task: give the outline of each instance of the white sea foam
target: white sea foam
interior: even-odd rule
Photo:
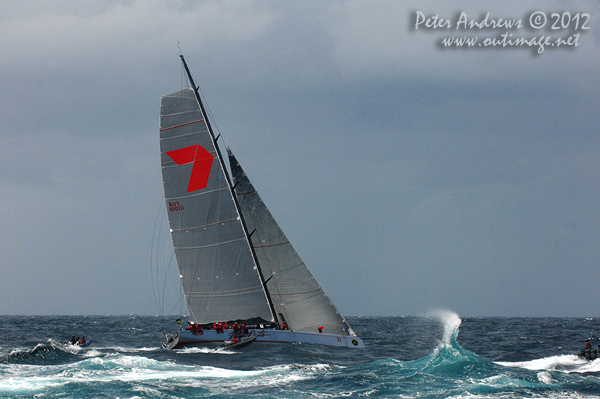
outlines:
[[[215,354],[232,355],[239,354],[240,352],[229,350],[216,350],[216,347],[212,348],[202,347],[190,347],[186,348],[176,349],[172,352],[180,354],[193,354],[202,353],[206,354],[210,353],[211,354]]]
[[[304,365],[280,365],[253,370],[240,370],[198,365],[183,365],[170,361],[161,361],[139,356],[117,354],[101,357],[96,357],[65,365],[32,366],[24,365],[10,365],[14,369],[11,377],[0,380],[0,395],[5,394],[13,395],[26,392],[30,394],[35,394],[48,389],[58,389],[62,386],[84,382],[90,384],[116,381],[127,382],[168,382],[183,386],[201,387],[217,392],[253,387],[268,386],[277,386],[284,387],[290,383],[309,379],[331,371],[332,366],[326,364]],[[143,387],[142,391],[153,388]]]
[[[545,384],[551,384],[554,382],[550,373],[546,371],[542,371],[544,372],[539,372],[537,375],[539,381]]]
[[[442,344],[446,347],[450,347],[452,344],[452,337],[456,338],[456,334],[458,333],[458,329],[462,321],[458,315],[454,312],[449,310],[443,310],[439,309],[429,313],[429,316],[437,318],[441,321],[444,326],[444,332],[442,340]]]
[[[593,361],[588,361],[581,359],[574,355],[557,355],[528,361],[518,362],[497,362],[495,363],[507,367],[517,367],[535,371],[539,370],[554,371],[558,371],[566,373],[581,373],[600,372],[600,358]]]
[[[536,385],[536,383],[523,379],[513,377],[509,375],[502,374],[495,375],[481,379],[473,378],[469,381],[474,385],[491,387],[497,389],[501,389],[507,387],[531,387]]]
[[[110,347],[97,347],[97,349],[104,350],[113,350],[117,352],[124,353],[150,352],[162,350],[162,348],[157,346],[155,347],[140,347],[142,348],[130,347],[112,346]]]
[[[267,381],[270,385],[278,379],[276,375],[281,373],[282,368],[278,370],[265,369],[259,370],[235,370],[206,366],[187,366],[177,365],[171,362],[163,362],[138,356],[119,356],[89,359],[69,365],[56,365],[32,368],[28,366],[14,366],[14,376],[0,380],[0,394],[18,394],[23,392],[36,393],[49,388],[58,388],[65,385],[84,381],[88,384],[116,381],[128,382],[171,381],[184,385],[213,386],[217,387],[224,384],[230,386],[238,384],[234,381],[242,379],[252,381],[252,385]],[[284,384],[285,380],[279,379],[278,383]]]
[[[92,349],[91,350],[87,350],[84,354],[83,352],[82,355],[84,358],[88,358],[101,356],[104,354],[98,350]]]

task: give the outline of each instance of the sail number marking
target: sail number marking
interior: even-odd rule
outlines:
[[[175,202],[169,202],[169,211],[173,212],[178,211],[184,210],[184,206],[179,203],[181,202],[177,201],[173,201]]]

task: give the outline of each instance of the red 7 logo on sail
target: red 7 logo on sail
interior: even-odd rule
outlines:
[[[212,165],[214,156],[201,146],[199,144],[167,152],[165,153],[178,165],[185,165],[193,162],[192,170],[187,190],[187,192],[190,192],[206,188]]]

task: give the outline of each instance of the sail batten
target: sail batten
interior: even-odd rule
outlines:
[[[201,246],[175,247],[180,250],[186,250],[199,249],[215,247],[217,246],[230,244],[239,241],[245,241],[245,239],[244,238],[240,238],[233,240],[229,241],[221,242],[213,244]]]
[[[189,227],[185,228],[172,230],[173,231],[185,231],[197,229],[205,228],[224,223],[231,222],[239,220],[239,218],[233,218],[235,219],[222,220],[208,224],[200,226],[193,227]]]
[[[204,122],[203,118],[202,120],[198,120],[185,123],[178,125],[160,129],[161,132],[189,125],[196,123]],[[171,114],[174,115],[178,115],[176,114]],[[181,136],[177,136],[175,137],[179,137]]]
[[[195,196],[200,196],[218,191],[230,191],[229,188],[223,188],[223,187],[217,189],[195,194],[188,194],[178,197],[174,197],[166,198],[165,197],[166,201],[171,201],[178,200],[184,198],[189,198]]]
[[[214,296],[224,296],[239,295],[239,294],[244,292],[245,291],[262,291],[262,286],[259,285],[259,286],[247,288],[242,290],[227,291],[219,292],[189,292],[185,294],[185,295],[189,297],[196,296],[207,296],[205,297]]]
[[[266,245],[254,246],[255,249],[268,248],[274,247],[277,246],[286,245],[291,243],[288,241],[285,242],[268,245]]]

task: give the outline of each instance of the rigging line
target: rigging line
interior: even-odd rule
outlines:
[[[219,130],[218,124],[208,104],[208,101],[201,88],[198,85],[198,90],[204,102],[208,115],[212,121],[215,127],[217,132],[219,133],[216,139],[215,138],[215,142],[218,140],[221,135],[220,128]]]
[[[150,255],[151,253],[150,265],[151,277],[153,290],[153,294],[156,306],[160,314],[161,310],[159,302],[158,283],[158,252],[157,253],[156,262],[156,284],[155,286],[154,265],[154,243],[157,232],[157,228],[159,217],[161,214],[162,206],[164,206],[164,203],[161,197],[160,207],[159,206],[155,220],[152,237]],[[157,251],[158,251],[158,246],[160,238],[160,230],[158,230],[157,245]],[[162,223],[162,217],[161,220]]]
[[[159,281],[160,273],[160,269],[159,256],[160,246],[159,246],[162,235],[162,229],[159,229],[159,240],[157,244],[157,252],[156,257],[157,261],[156,282],[159,295],[160,294]],[[160,306],[163,317],[165,314],[165,290],[163,285],[162,297],[162,301],[160,302]],[[163,201],[161,209],[163,211],[161,212],[160,225],[162,225],[166,214],[166,206]],[[165,242],[165,246],[169,247],[170,240],[167,239]],[[165,279],[168,274],[165,270]],[[167,250],[165,250],[165,254],[168,254]]]
[[[181,73],[180,80],[180,89],[182,90],[187,87],[191,86],[191,85],[187,83],[189,82],[185,71],[183,65],[181,65],[180,72]],[[181,56],[181,52],[179,55]]]
[[[169,272],[172,262],[174,256],[174,252],[173,252],[167,265],[167,268],[165,272],[163,283],[162,300],[162,302],[163,312],[165,308],[165,302],[166,288]]]
[[[178,272],[179,295],[178,298],[180,315],[183,315],[183,301],[185,300],[183,292],[183,286],[180,275]]]
[[[177,303],[174,305],[173,306],[169,311],[169,314],[171,314],[174,309],[178,306],[178,303]],[[183,312],[180,312],[180,316],[181,314]],[[180,309],[181,311],[181,308]]]
[[[207,115],[204,116],[211,119],[216,131],[219,133],[217,138],[214,140],[216,144],[216,142],[221,135],[220,129],[218,126],[216,119],[213,114],[208,103],[207,98],[204,94],[199,84],[197,87],[193,87],[199,94],[203,101],[203,104],[205,108]],[[194,81],[194,77],[189,70],[184,74],[184,67],[182,62],[182,75],[186,75],[189,74]],[[187,78],[189,77],[185,76],[185,81],[189,83],[189,86],[196,86]],[[182,59],[183,57],[180,51],[179,55]],[[182,82],[182,84],[182,90],[184,87]]]
[[[151,275],[154,299],[160,316],[166,316],[166,289],[169,278],[169,272],[173,263],[174,253],[169,246],[170,241],[165,241],[165,258],[170,252],[170,257],[168,261],[165,259],[166,268],[164,271],[164,275],[162,283],[162,290],[161,290],[160,249],[162,237],[162,230],[160,227],[163,223],[165,214],[163,206],[165,205],[162,199],[159,207],[154,227],[151,254]],[[180,289],[179,293],[175,295],[177,300],[173,308],[181,304],[181,286],[179,280]],[[156,253],[154,256],[154,247],[156,244]],[[169,313],[173,310],[171,309]]]
[[[156,273],[155,278],[156,282],[157,298],[160,315],[164,316],[164,300],[159,302],[160,289],[160,285],[159,281],[160,277],[160,248],[162,233],[161,229],[159,228],[156,249]],[[159,226],[163,224],[163,212],[160,212],[161,216],[159,222]],[[160,211],[162,210],[162,206],[164,206],[164,201],[163,201],[159,210]]]

